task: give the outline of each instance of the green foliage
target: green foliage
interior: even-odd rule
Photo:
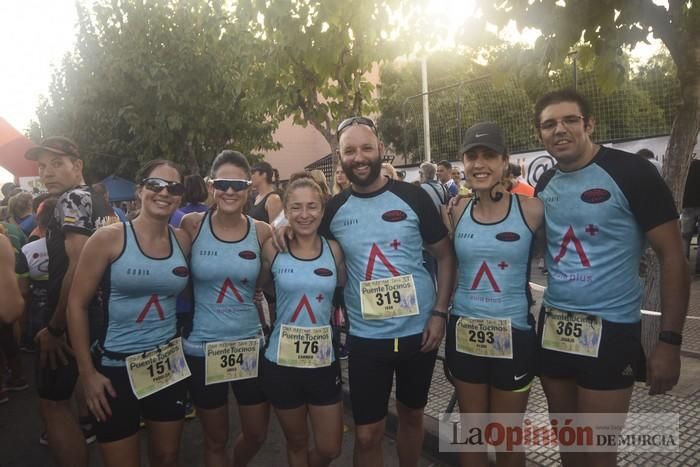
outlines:
[[[280,117],[292,116],[295,123],[302,125],[311,124],[324,136],[333,150],[336,146],[335,129],[342,119],[354,115],[369,114],[376,110],[372,97],[375,86],[367,77],[376,64],[393,58],[398,55],[399,42],[388,40],[388,31],[382,29],[390,24],[390,9],[399,7],[401,1],[395,0],[240,0],[239,7],[242,12],[249,12],[247,17],[241,16],[240,20],[265,41],[266,49],[266,76],[274,78],[276,86],[284,91],[279,101]]]
[[[268,81],[259,79],[261,68],[256,58],[260,53],[260,43],[236,18],[235,12],[224,9],[218,1],[184,0],[172,1],[160,0],[115,2],[102,0],[94,4],[91,11],[79,7],[79,30],[76,48],[55,72],[48,96],[40,105],[38,111],[39,125],[34,125],[29,133],[35,138],[46,135],[61,134],[73,136],[86,158],[88,173],[97,179],[113,172],[130,178],[143,162],[155,158],[168,158],[184,164],[190,172],[206,171],[212,158],[223,148],[235,148],[245,153],[276,147],[271,136],[279,121],[268,110],[274,110],[275,89]]]

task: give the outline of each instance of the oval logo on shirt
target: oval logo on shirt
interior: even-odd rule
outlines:
[[[407,218],[407,214],[400,210],[391,210],[386,212],[382,216],[382,220],[389,222],[397,222],[405,220]]]
[[[605,189],[599,188],[595,188],[586,191],[581,194],[581,200],[587,203],[592,204],[596,204],[601,203],[606,201],[611,198],[611,193]]]
[[[507,242],[513,242],[517,241],[521,238],[520,235],[514,232],[502,232],[495,235],[496,239],[500,241]]]
[[[257,258],[257,255],[252,251],[247,250],[239,252],[239,257],[240,257],[247,260],[252,260]]]
[[[324,277],[328,277],[333,275],[333,273],[331,270],[324,268],[318,268],[314,270],[314,274]]]
[[[179,277],[186,277],[189,275],[189,271],[187,267],[183,266],[173,268],[172,273],[175,275]]]

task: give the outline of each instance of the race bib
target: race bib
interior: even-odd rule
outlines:
[[[371,320],[387,319],[415,315],[419,314],[418,304],[415,286],[412,274],[360,282],[361,302],[361,312],[364,319]]]
[[[596,317],[583,313],[566,312],[553,308],[547,307],[542,338],[542,347],[545,349],[597,358],[602,334],[602,321],[600,317]]]
[[[456,349],[458,352],[485,357],[509,359],[513,359],[511,320],[507,319],[478,319],[461,317],[457,321],[455,329]]]
[[[186,363],[182,348],[181,338],[177,337],[166,344],[153,350],[129,356],[125,360],[131,388],[137,399],[141,399],[170,386],[190,376],[190,371]]]
[[[278,355],[277,363],[282,366],[296,367],[301,368],[313,368],[326,367],[331,365],[333,356],[333,350],[330,326],[312,327],[300,327],[288,325],[281,325],[280,333],[277,356]]]
[[[225,382],[256,378],[258,374],[260,339],[246,339],[248,340],[214,342],[206,343],[205,348],[205,385],[215,384]]]

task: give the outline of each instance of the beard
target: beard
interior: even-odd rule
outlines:
[[[363,187],[371,185],[381,174],[381,159],[377,158],[376,160],[373,160],[368,163],[370,171],[367,177],[363,179],[356,176],[353,172],[353,168],[357,166],[366,165],[363,163],[345,164],[341,162],[341,166],[346,176],[351,183],[358,186]]]

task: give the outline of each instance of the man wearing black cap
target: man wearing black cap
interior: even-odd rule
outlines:
[[[78,377],[77,365],[73,357],[66,331],[66,305],[74,271],[83,247],[90,235],[99,227],[114,222],[117,217],[101,196],[93,196],[83,177],[83,163],[77,145],[68,138],[56,136],[45,139],[40,146],[28,150],[24,158],[37,162],[41,181],[51,194],[58,197],[56,209],[47,229],[46,239],[49,258],[48,306],[51,316],[46,326],[37,333],[36,339],[40,352],[39,370],[37,374],[37,388],[40,398],[40,407],[45,420],[51,452],[54,459],[61,466],[78,466],[87,465],[86,439],[71,411],[69,402]],[[96,303],[92,303],[93,316],[100,310]]]

